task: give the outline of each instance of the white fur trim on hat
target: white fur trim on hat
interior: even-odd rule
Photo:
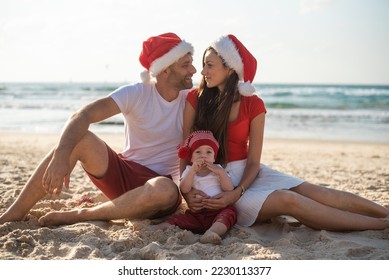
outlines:
[[[244,76],[244,67],[242,59],[233,41],[227,36],[223,36],[216,41],[210,46],[214,49],[215,49],[218,54],[222,57],[225,62],[229,67],[234,69],[238,75],[239,79],[239,80],[243,80]]]
[[[251,96],[256,90],[254,86],[249,82],[239,82],[238,87],[239,93],[244,96]]]
[[[194,52],[193,46],[185,41],[181,41],[181,42],[165,54],[157,59],[156,59],[151,63],[149,72],[151,76],[151,77],[155,77],[162,71],[174,63],[179,59],[188,53],[189,53],[193,54]]]
[[[147,84],[148,83],[152,83],[156,81],[154,77],[151,76],[149,71],[145,70],[146,71],[142,71],[140,75],[142,82]]]

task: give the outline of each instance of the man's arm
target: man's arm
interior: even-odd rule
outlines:
[[[69,184],[70,167],[69,164],[71,154],[74,148],[81,140],[85,136],[88,131],[90,124],[104,120],[114,115],[118,114],[120,110],[115,101],[110,97],[105,97],[89,104],[82,108],[71,116],[67,122],[63,130],[58,144],[54,151],[50,162],[43,177],[43,186],[48,193],[53,193],[56,189],[58,194],[61,189],[64,181],[67,188]]]
[[[76,145],[84,136],[87,132],[89,128],[90,124],[100,122],[121,112],[115,101],[110,97],[104,97],[106,98],[99,99],[85,106],[71,116],[67,122],[62,132],[56,152],[63,152],[66,154],[70,154],[70,153]]]

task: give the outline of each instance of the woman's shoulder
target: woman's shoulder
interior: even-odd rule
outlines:
[[[190,90],[189,91],[188,96],[191,96],[191,98],[198,98],[198,88],[194,88]]]
[[[263,100],[257,95],[254,94],[250,96],[242,96],[241,100],[244,104],[253,105],[260,105],[264,104]]]
[[[266,110],[264,102],[259,96],[254,94],[255,95],[247,96],[242,96],[241,101],[243,103],[244,109],[245,107],[248,112],[253,112],[256,114],[264,112],[266,112]]]
[[[187,96],[187,100],[195,109],[197,105],[198,95],[198,88],[193,88],[195,89],[190,90]]]
[[[253,95],[247,96],[241,95],[242,100],[246,100],[248,102],[257,102],[258,100],[262,101],[262,99],[256,94],[251,94]]]

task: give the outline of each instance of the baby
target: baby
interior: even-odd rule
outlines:
[[[179,187],[182,194],[188,193],[193,188],[200,190],[210,197],[214,196],[224,191],[231,191],[234,187],[230,177],[222,166],[218,164],[214,164],[219,146],[211,131],[196,131],[191,134],[179,148],[178,154],[181,159],[189,159],[192,164],[187,166],[182,175]],[[153,229],[165,229],[171,225],[176,225],[182,229],[186,229],[195,233],[199,233],[203,234],[199,241],[203,243],[208,243],[217,244],[221,243],[221,237],[236,223],[237,215],[236,209],[232,206],[221,209],[208,209],[204,208],[198,211],[187,210],[182,214],[177,214],[173,215],[164,222],[160,224],[152,226]]]

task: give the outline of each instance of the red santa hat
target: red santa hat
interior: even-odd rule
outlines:
[[[256,72],[257,66],[257,62],[255,58],[237,38],[233,35],[230,34],[226,36],[223,36],[211,44],[211,46],[223,59],[227,65],[229,67],[235,70],[239,77],[240,82],[238,86],[239,92],[243,95],[248,96],[252,95],[255,91],[254,87],[251,83],[253,82]]]
[[[184,143],[178,146],[178,154],[179,158],[184,159],[191,159],[192,155],[193,152],[199,147],[203,145],[207,145],[211,147],[214,151],[215,160],[218,152],[219,146],[218,142],[217,141],[214,137],[211,131],[204,130],[200,130],[194,132],[188,136],[188,137],[184,142]]]
[[[188,43],[181,39],[176,34],[172,33],[167,33],[151,37],[143,42],[143,46],[142,51],[140,55],[139,60],[142,66],[148,70],[142,73],[141,76],[143,82],[150,82],[151,78],[155,78],[159,73],[174,63],[179,59],[188,53],[193,54],[194,50],[192,45]]]

